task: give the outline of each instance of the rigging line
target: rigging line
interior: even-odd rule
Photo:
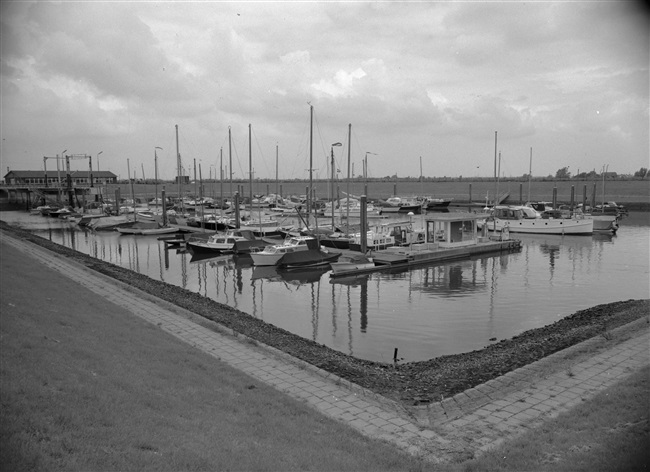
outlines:
[[[233,178],[234,181],[241,180],[247,180],[246,176],[246,172],[243,170],[241,161],[240,161],[236,145],[236,141],[234,138],[232,141],[232,147],[235,160],[238,165],[240,174],[238,178]],[[232,169],[228,172],[231,173]]]
[[[314,124],[316,128],[320,140],[322,156],[324,156],[325,169],[327,169],[329,162],[329,157],[327,148],[324,141],[316,112],[314,110]],[[321,171],[320,167],[316,169],[316,178],[320,180],[321,176],[320,175]],[[318,158],[317,161],[318,163]]]

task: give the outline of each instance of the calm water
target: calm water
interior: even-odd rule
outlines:
[[[633,214],[624,220],[617,236],[550,236],[516,235],[524,244],[520,253],[484,257],[395,273],[377,273],[351,279],[331,279],[327,271],[278,273],[272,268],[253,268],[248,257],[224,257],[193,262],[190,255],[168,249],[154,237],[122,236],[117,233],[95,233],[82,231],[75,225],[55,219],[18,212],[0,212],[0,219],[28,229],[45,238],[87,254],[204,295],[307,338],[360,358],[392,362],[394,347],[406,362],[479,349],[489,344],[491,338],[505,339],[529,329],[547,325],[575,312],[601,303],[650,297],[650,228],[647,214]]]

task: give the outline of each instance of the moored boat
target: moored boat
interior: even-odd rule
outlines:
[[[336,275],[340,275],[352,271],[360,271],[366,269],[375,268],[375,262],[371,257],[358,253],[360,254],[345,254],[340,257],[337,262],[333,262],[330,264],[333,272]]]
[[[495,206],[487,218],[479,223],[480,229],[485,225],[489,231],[501,232],[506,227],[510,232],[517,233],[540,234],[579,235],[592,235],[594,228],[594,220],[582,214],[565,212],[558,210],[545,211],[540,215],[531,207],[511,205],[507,206]]]
[[[201,238],[190,238],[186,243],[187,250],[193,255],[214,253],[231,252],[243,253],[252,251],[252,249],[266,246],[267,242],[254,237],[250,231],[229,230],[224,233],[217,233],[210,235],[207,239]]]

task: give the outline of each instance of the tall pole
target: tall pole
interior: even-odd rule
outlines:
[[[181,159],[179,150],[178,133],[178,125],[175,125],[176,143],[177,165],[178,192],[178,196],[181,207],[181,212],[183,207],[181,181],[182,181],[181,176],[182,171],[181,168]]]
[[[92,164],[92,156],[90,155],[88,155],[89,161],[89,171],[90,183],[90,187],[94,187],[93,177]]]
[[[155,147],[154,150],[154,163],[155,183],[155,205],[157,206],[158,193],[157,192],[158,175],[157,166],[157,150],[159,149],[163,150],[162,149],[161,147]]]
[[[312,201],[311,203],[313,184],[313,122],[313,107],[314,106],[310,105],[310,124],[309,147],[309,156],[310,160],[309,171],[309,190],[307,198],[307,203],[308,205],[307,212],[308,219],[311,212]]]
[[[99,154],[100,156],[103,152],[104,151],[100,151],[97,155],[97,172],[101,171],[100,170],[99,161]]]
[[[602,177],[603,183],[602,189],[603,195],[602,206],[603,204],[603,211],[604,213],[605,199],[605,174],[607,173],[609,165],[607,163],[606,167],[604,164],[603,169],[603,173]]]
[[[335,208],[334,203],[335,202],[334,195],[334,190],[335,168],[335,164],[333,151],[333,147],[343,145],[339,142],[331,144],[331,175],[330,186],[331,202],[332,218],[331,216],[332,224],[332,230],[334,230],[335,224],[334,212]]]
[[[253,191],[253,174],[252,163],[251,130],[251,124],[249,124],[249,181],[249,187],[250,185],[249,194],[250,203],[249,216],[252,218]]]
[[[221,146],[220,151],[220,216],[224,215],[223,214],[223,149]]]
[[[494,170],[495,186],[496,190],[495,191],[495,195],[494,206],[498,205],[497,204],[498,194],[497,196],[498,191],[497,174],[497,131],[495,131],[495,141],[494,162]]]
[[[276,197],[278,194],[278,185],[279,181],[278,168],[278,145],[276,142],[276,186],[275,191]]]
[[[532,169],[532,147],[530,147],[529,169],[528,191],[528,202],[532,201],[531,200],[531,189]]]
[[[372,152],[367,152],[365,153],[364,164],[364,181],[365,187],[367,187],[368,171],[368,163],[367,158],[368,154],[374,155],[378,155]]]
[[[334,163],[333,144],[331,150],[331,175],[330,184],[331,210],[332,212],[331,219],[332,231],[335,227],[335,219],[334,190]]]
[[[49,187],[48,183],[47,170],[46,163],[47,157],[45,156],[43,157],[44,173],[45,188]]]
[[[195,192],[194,190],[195,198],[194,196],[195,203],[195,205],[198,200],[198,194],[199,194],[197,177],[196,158],[193,159],[194,172]]]
[[[501,154],[499,151],[498,162],[498,170],[496,182],[495,200],[494,207],[495,207],[495,209],[499,202],[498,203],[499,198],[498,194],[499,190],[500,169]]]
[[[127,161],[127,171],[129,178],[131,190],[132,202],[133,207],[134,221],[137,221],[137,214],[135,210],[135,200],[134,191],[133,180],[131,180],[130,171],[130,162],[128,158]],[[119,205],[119,201],[117,204]]]
[[[349,221],[350,185],[350,181],[351,151],[351,124],[349,124],[348,137],[348,152],[347,187],[347,196],[346,203],[347,201],[346,210],[346,221],[347,231],[349,234]]]
[[[230,184],[229,189],[229,194],[231,199],[233,198],[232,179],[232,155],[231,134],[231,128],[229,125],[228,129],[229,149],[229,167],[228,165],[229,173],[229,180]]]

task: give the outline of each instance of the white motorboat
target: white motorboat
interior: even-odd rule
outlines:
[[[479,223],[480,229],[485,225],[488,230],[500,232],[507,227],[510,232],[515,233],[571,235],[592,235],[594,228],[594,220],[582,214],[576,213],[562,212],[558,210],[546,211],[540,215],[533,208],[525,206],[496,206],[487,218]]]
[[[259,251],[255,251],[251,252],[251,257],[254,265],[259,266],[267,266],[278,265],[281,259],[287,254],[303,251],[307,251],[309,249],[308,240],[315,240],[315,238],[308,236],[296,236],[287,239],[282,244],[276,245],[269,245]]]

